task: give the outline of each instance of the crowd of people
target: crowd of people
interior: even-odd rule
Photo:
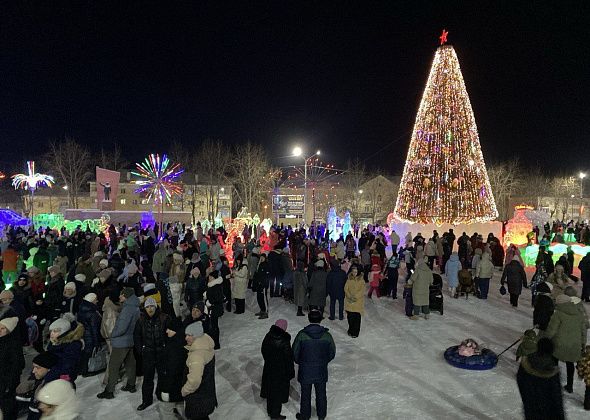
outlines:
[[[456,237],[452,229],[439,235],[436,229],[428,239],[408,232],[403,241],[394,230],[368,229],[333,240],[325,229],[308,230],[281,226],[256,232],[247,226],[226,256],[226,232],[221,228],[204,232],[198,224],[194,229],[171,223],[162,230],[139,226],[111,226],[107,232],[6,229],[0,247],[2,258],[2,280],[0,298],[0,405],[5,419],[16,419],[19,411],[26,409],[29,420],[44,418],[74,419],[81,412],[75,396],[76,379],[105,372],[99,399],[112,399],[124,393],[137,393],[137,377],[141,375],[141,403],[136,410],[142,411],[156,402],[160,419],[206,419],[218,406],[215,388],[215,351],[221,347],[219,319],[226,313],[244,314],[247,293],[256,295],[258,319],[269,319],[270,298],[282,298],[293,305],[294,316],[307,316],[309,323],[291,342],[286,319],[278,319],[263,340],[261,350],[264,363],[261,391],[270,418],[281,419],[281,405],[289,400],[289,385],[298,364],[297,379],[301,386],[300,419],[311,418],[311,389],[315,388],[317,415],[326,418],[328,364],[336,355],[336,345],[327,328],[321,325],[325,313],[330,320],[347,320],[349,337],[359,337],[366,299],[383,298],[397,299],[400,273],[406,276],[402,279],[406,313],[410,320],[429,319],[433,288],[442,294],[442,275],[446,280],[451,299],[471,293],[481,300],[487,299],[493,274],[501,269],[501,290],[507,288],[512,306],[517,307],[523,288],[531,288],[534,308],[532,331],[524,334],[518,380],[527,418],[540,406],[532,401],[547,393],[546,406],[563,414],[557,359],[567,364],[566,392],[571,392],[576,361],[579,372],[590,385],[590,356],[585,350],[588,321],[582,302],[589,301],[590,257],[585,256],[579,264],[584,287],[580,298],[572,285],[573,255],[560,256],[556,264],[544,244],[540,248],[535,274],[529,284],[519,250],[514,245],[505,250],[494,234]],[[35,350],[31,375],[21,382],[25,345]],[[590,386],[583,406],[590,410]],[[116,384],[124,379],[124,385],[116,392]]]

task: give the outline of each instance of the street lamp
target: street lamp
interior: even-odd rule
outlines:
[[[305,218],[306,212],[307,187],[307,172],[308,160],[315,156],[319,156],[321,152],[318,150],[314,154],[304,159],[304,190],[303,213],[303,218]],[[293,156],[298,157],[303,156],[303,151],[301,147],[297,146],[292,151]],[[315,213],[314,215],[314,222],[315,220]]]

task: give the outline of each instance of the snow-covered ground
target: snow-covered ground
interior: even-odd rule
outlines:
[[[359,338],[353,339],[347,336],[347,321],[323,321],[332,333],[337,347],[336,359],[329,365],[328,402],[328,419],[522,419],[520,398],[515,378],[518,365],[515,359],[516,346],[502,356],[497,367],[492,370],[480,372],[457,369],[447,364],[442,355],[445,349],[469,337],[499,353],[533,323],[529,291],[525,290],[516,310],[509,305],[508,296],[499,295],[499,271],[493,279],[488,301],[482,301],[473,297],[453,299],[446,294],[444,317],[434,312],[429,320],[411,321],[404,315],[403,300],[379,299],[367,300]],[[269,320],[259,320],[252,314],[257,311],[254,295],[247,298],[247,312],[241,315],[226,313],[220,320],[222,349],[216,353],[216,380],[219,405],[211,419],[266,419],[265,401],[259,397],[263,361],[260,352],[261,340],[277,318],[286,318],[289,322],[288,330],[293,337],[306,324],[306,317],[295,317],[296,308],[277,298],[271,299]],[[130,394],[117,391],[115,400],[98,400],[95,395],[102,390],[102,376],[77,380],[79,395],[83,405],[82,419],[157,419],[156,404],[139,414],[135,409],[141,402],[140,392]],[[573,394],[564,396],[568,419],[588,418],[582,407],[584,384],[576,377]],[[299,407],[299,385],[294,379],[291,384],[290,399],[282,410],[288,419],[294,419]],[[562,382],[565,382],[565,369],[562,365]]]

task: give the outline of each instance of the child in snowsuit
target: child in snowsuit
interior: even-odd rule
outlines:
[[[536,331],[533,329],[527,329],[524,333],[516,352],[516,358],[517,362],[522,356],[529,356],[537,351],[537,345],[538,337]]]
[[[373,264],[371,268],[371,272],[369,274],[369,285],[368,298],[372,298],[373,291],[376,291],[377,297],[380,297],[381,293],[380,292],[380,285],[381,281],[384,277],[381,272],[381,267],[377,264]]]

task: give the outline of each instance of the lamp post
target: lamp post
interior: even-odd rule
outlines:
[[[583,172],[581,172],[579,173],[580,183],[580,219],[582,219],[583,213],[583,181],[587,174]]]
[[[307,168],[309,159],[315,156],[319,156],[321,152],[318,150],[314,154],[304,159],[304,190],[303,213],[303,221],[305,218],[306,213],[307,187]],[[293,149],[293,156],[298,157],[302,156],[303,152],[302,148],[298,146]],[[315,213],[313,218],[315,223]]]

